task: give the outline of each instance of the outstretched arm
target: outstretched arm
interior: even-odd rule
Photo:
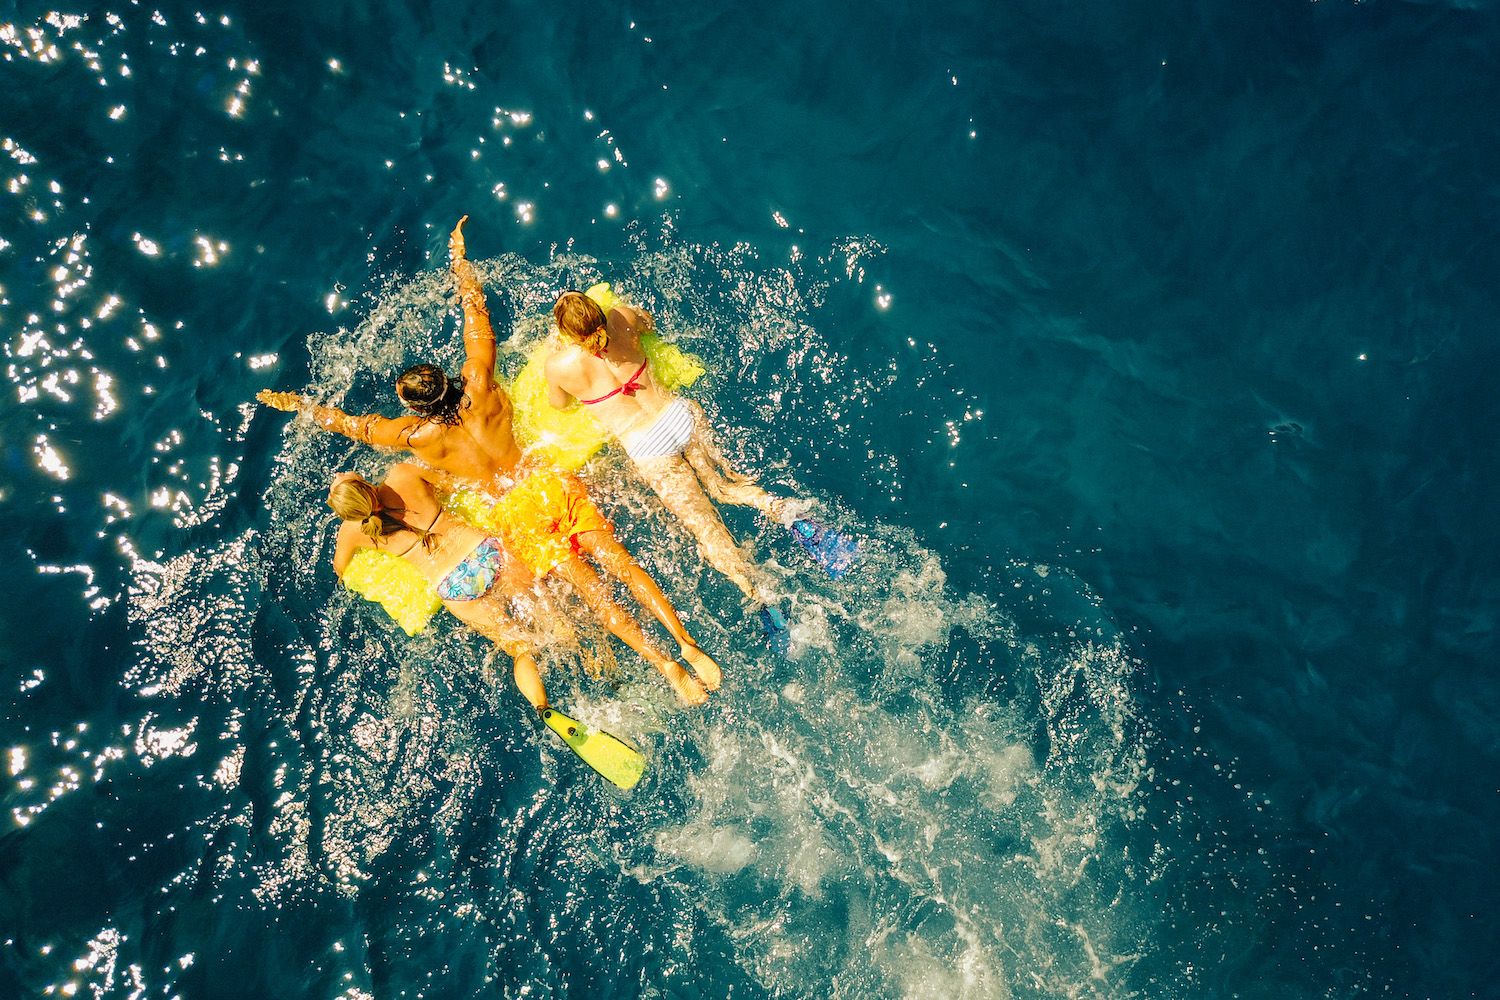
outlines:
[[[326,430],[369,444],[390,448],[410,449],[410,435],[423,424],[420,418],[411,416],[393,419],[374,414],[355,417],[335,407],[320,406],[299,393],[263,390],[256,394],[259,401],[274,408],[307,416]]]
[[[469,217],[465,216],[459,220],[450,236],[450,268],[457,284],[464,316],[463,338],[466,355],[463,371],[466,381],[481,379],[486,386],[493,381],[496,356],[495,335],[491,324],[484,293],[473,265],[465,256],[466,247],[462,229]]]

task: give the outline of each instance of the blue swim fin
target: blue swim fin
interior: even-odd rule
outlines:
[[[859,556],[859,544],[857,540],[840,534],[811,519],[800,519],[793,522],[790,528],[794,536],[833,579],[840,579]]]
[[[783,658],[788,656],[791,643],[789,628],[785,618],[779,608],[773,605],[762,605],[757,613],[762,629],[762,636],[773,653]]]

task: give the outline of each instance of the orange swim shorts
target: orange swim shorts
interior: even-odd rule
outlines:
[[[611,523],[602,515],[589,498],[582,482],[576,477],[548,467],[541,467],[532,471],[497,502],[491,510],[489,520],[508,550],[539,576],[549,572],[570,555],[581,552],[576,536],[584,532],[596,530],[612,531]]]

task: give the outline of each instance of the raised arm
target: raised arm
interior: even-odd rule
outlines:
[[[496,338],[491,324],[484,293],[473,265],[465,256],[466,247],[462,229],[469,217],[465,216],[459,220],[450,236],[450,268],[457,284],[464,316],[463,339],[467,359],[462,371],[467,383],[478,381],[487,386],[493,383],[496,358]]]
[[[407,416],[393,419],[371,414],[355,417],[337,408],[319,405],[299,393],[263,390],[256,394],[259,401],[280,410],[298,413],[308,417],[325,429],[360,442],[393,449],[410,449],[410,435],[424,423],[418,416]]]

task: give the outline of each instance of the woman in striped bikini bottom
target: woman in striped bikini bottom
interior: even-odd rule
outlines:
[[[669,508],[693,533],[707,562],[733,581],[751,601],[768,602],[751,579],[751,566],[720,517],[714,502],[754,507],[770,519],[779,519],[786,501],[755,485],[752,479],[734,471],[713,440],[705,415],[696,403],[679,396],[661,410],[649,426],[625,433],[620,442],[640,474]]]
[[[640,342],[640,333],[654,325],[649,315],[631,306],[616,306],[608,316],[581,292],[565,292],[554,306],[554,316],[564,344],[549,357],[546,367],[552,405],[561,409],[577,398],[603,426],[616,435],[638,471],[678,519],[693,533],[706,560],[733,582],[754,602],[769,603],[751,579],[752,567],[719,516],[713,501],[753,507],[772,519],[779,519],[787,502],[754,485],[752,479],[734,472],[715,444],[706,418],[697,404],[683,397],[672,397],[657,386]]]

